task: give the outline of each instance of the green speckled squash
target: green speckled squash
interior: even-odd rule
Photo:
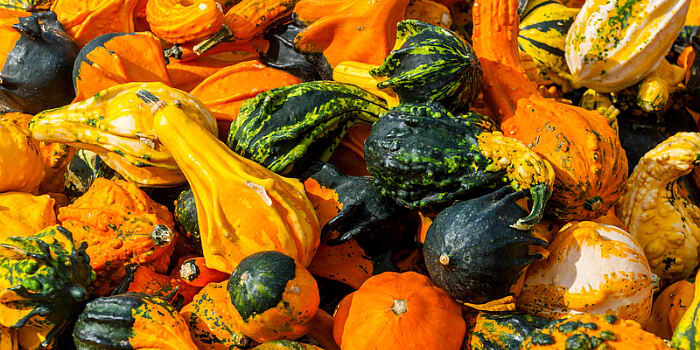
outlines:
[[[551,193],[551,187],[554,182],[554,174],[551,165],[519,142],[503,135],[500,131],[489,131],[495,128],[488,118],[472,112],[462,116],[455,116],[438,103],[427,102],[420,104],[402,104],[393,108],[373,124],[370,135],[365,141],[365,158],[369,172],[375,177],[375,183],[385,195],[392,197],[400,204],[412,208],[422,208],[437,204],[449,204],[452,200],[470,198],[476,194],[488,192],[504,183],[509,183],[516,189],[525,191],[533,201],[533,209],[529,215],[509,223],[521,228],[533,227],[540,220],[544,212],[544,206]]]
[[[41,347],[49,347],[57,336],[69,327],[79,314],[81,306],[91,296],[89,286],[95,279],[95,274],[89,264],[90,259],[85,251],[86,245],[75,247],[71,233],[61,226],[55,225],[47,228],[33,235],[25,237],[9,237],[0,241],[0,269],[4,272],[0,276],[0,324],[5,327],[20,329],[33,326]]]
[[[538,237],[532,231],[517,230],[508,225],[528,213],[515,202],[525,197],[524,193],[515,191],[507,185],[494,192],[477,198],[457,202],[441,211],[427,231],[423,248],[426,266],[434,283],[444,289],[453,297],[459,301],[474,304],[482,304],[516,294],[520,291],[525,270],[531,263],[545,258],[549,255],[545,248],[548,242]]]
[[[551,322],[545,318],[524,313],[519,313],[507,312],[503,313],[487,312],[472,312],[466,314],[465,319],[467,322],[467,331],[464,344],[462,349],[469,350],[520,350],[523,342],[525,338],[535,331],[548,325]]]
[[[379,89],[391,88],[398,96],[401,103],[417,103],[431,101],[440,102],[451,112],[467,111],[478,96],[481,90],[482,72],[480,63],[470,44],[451,31],[434,25],[415,20],[405,20],[397,23],[398,29],[395,47],[380,66],[369,71],[373,77],[385,77],[389,78],[376,84]]]
[[[533,350],[555,349],[560,350],[581,350],[602,349],[631,350],[639,349],[654,350],[672,350],[663,340],[652,333],[645,331],[637,322],[621,319],[609,314],[591,314],[583,313],[555,319],[549,325],[533,332],[523,341],[522,349]]]
[[[131,292],[107,297],[100,297],[88,303],[76,321],[73,332],[73,340],[78,350],[110,349],[148,349],[171,350],[198,350],[192,339],[186,322],[177,310],[164,298],[148,294]]]
[[[354,85],[330,81],[314,81],[282,87],[263,92],[244,103],[237,118],[231,125],[227,141],[228,147],[243,156],[259,163],[275,173],[291,176],[304,169],[307,162],[312,160],[327,161],[335,148],[350,127],[359,122],[372,123],[378,119],[379,115],[387,111],[386,102],[365,90]]]
[[[227,285],[230,301],[229,309],[235,323],[243,334],[261,343],[267,341],[277,339],[296,339],[306,334],[309,330],[311,318],[316,314],[320,301],[318,287],[314,278],[304,267],[285,254],[274,251],[263,251],[251,255],[243,259],[232,273]]]
[[[229,350],[249,348],[252,341],[237,330],[229,310],[228,302],[227,281],[215,283],[210,283],[202,288],[200,292],[194,296],[193,300],[179,311],[186,321],[191,332],[194,341],[200,350]]]
[[[188,188],[180,193],[176,200],[174,214],[174,219],[181,229],[180,233],[184,236],[187,245],[197,251],[201,251],[201,236],[197,216],[197,209],[193,192],[191,188]]]

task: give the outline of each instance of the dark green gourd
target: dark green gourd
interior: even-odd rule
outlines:
[[[412,209],[448,204],[454,200],[471,198],[491,191],[507,182],[517,190],[523,190],[533,201],[532,212],[526,216],[508,223],[524,229],[534,226],[541,218],[554,181],[554,175],[551,165],[518,141],[504,136],[487,117],[471,112],[461,116],[454,116],[439,103],[427,102],[418,104],[401,104],[393,108],[373,124],[370,135],[365,141],[365,158],[368,170],[375,177],[375,185],[379,187],[384,195],[390,196],[399,204]]]
[[[311,165],[303,175],[305,185],[312,182],[316,182],[315,189],[332,192],[328,197],[337,198],[338,211],[336,216],[327,221],[322,227],[322,240],[329,245],[337,245],[348,241],[363,234],[372,237],[384,237],[382,241],[393,242],[401,237],[395,230],[405,219],[409,210],[399,205],[392,199],[383,195],[379,189],[373,185],[373,178],[369,176],[350,176],[343,173],[332,164],[317,162]],[[307,190],[307,194],[316,195],[313,190]],[[395,234],[387,235],[387,233],[393,229]],[[375,248],[382,245],[374,242]]]
[[[33,235],[25,237],[16,236],[5,238],[0,241],[0,268],[3,272],[0,282],[0,301],[6,311],[1,316],[2,324],[14,328],[21,328],[27,325],[32,325],[42,332],[45,338],[41,343],[41,347],[50,347],[56,336],[69,328],[90,296],[90,285],[95,279],[95,274],[89,263],[90,259],[85,251],[87,243],[75,248],[71,232],[61,226],[53,225]]]
[[[689,68],[689,76],[686,85],[688,93],[691,97],[688,107],[696,112],[700,112],[700,37],[695,35],[692,39],[692,45],[693,49],[696,54],[694,60]]]
[[[425,263],[433,282],[459,301],[474,304],[482,304],[509,296],[518,291],[520,278],[529,264],[547,257],[546,240],[536,237],[532,231],[515,229],[508,224],[527,214],[516,202],[526,196],[523,192],[514,190],[507,185],[496,191],[480,197],[464,201],[459,201],[441,211],[427,231],[424,246]]]
[[[174,213],[174,218],[181,230],[180,232],[185,240],[187,246],[196,251],[201,251],[201,237],[197,215],[197,211],[194,194],[191,188],[187,188],[180,193],[176,201]]]
[[[0,53],[0,113],[15,111],[19,111],[30,114],[36,114],[47,109],[59,107],[70,103],[75,96],[72,86],[71,77],[73,64],[79,51],[79,47],[65,32],[55,13],[51,11],[46,11],[33,14],[27,17],[19,18],[17,23],[7,29],[0,25],[0,34],[13,29],[20,33],[19,37],[10,51]]]
[[[397,39],[395,47],[380,66],[369,71],[373,77],[388,77],[388,79],[377,83],[379,89],[390,88],[397,94],[401,103],[411,103],[431,101],[439,102],[452,112],[467,111],[480,93],[483,73],[480,62],[470,45],[450,30],[415,20],[405,20],[398,23]]]
[[[143,293],[129,292],[105,297],[100,297],[89,302],[77,319],[72,334],[77,350],[109,349],[134,349],[191,350],[196,349],[191,337],[187,323],[171,303],[169,298],[173,297],[176,293],[160,296]]]
[[[387,111],[386,103],[380,98],[361,88],[354,85],[330,81],[313,81],[282,87],[263,92],[244,103],[237,118],[231,125],[227,141],[228,147],[243,156],[259,163],[277,174],[292,176],[300,174],[308,162],[316,160],[327,161],[335,148],[350,127],[360,122],[371,123],[377,120],[380,114]]]

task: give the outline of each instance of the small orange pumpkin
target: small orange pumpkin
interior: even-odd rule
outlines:
[[[339,303],[334,316],[334,337],[343,350],[362,349],[381,349],[385,350],[402,349],[436,349],[455,350],[460,349],[466,330],[466,324],[463,318],[460,305],[443,290],[437,287],[427,276],[414,272],[395,273],[386,272],[369,278],[358,290],[348,295]]]

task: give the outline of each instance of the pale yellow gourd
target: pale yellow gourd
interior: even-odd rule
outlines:
[[[680,186],[677,182],[680,177],[690,173],[700,161],[700,133],[691,133],[687,132],[674,135],[647,152],[639,161],[629,178],[622,196],[615,206],[616,215],[626,226],[631,234],[643,248],[652,271],[659,276],[662,286],[690,277],[698,262],[698,244],[700,237],[700,209],[684,196]]]
[[[150,107],[136,96],[136,91],[145,90],[171,104],[178,104],[187,116],[211,134],[218,135],[218,127],[215,119],[205,105],[192,95],[159,82],[148,83],[127,83],[108,88],[88,99],[58,108],[42,112],[34,116],[29,125],[29,129],[37,140],[48,142],[59,142],[90,150],[98,154],[104,162],[127,179],[138,184],[155,187],[160,186],[173,186],[187,181],[170,153],[163,146],[153,130],[153,118]]]

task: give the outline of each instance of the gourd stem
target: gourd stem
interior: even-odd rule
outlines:
[[[519,230],[527,230],[533,227],[540,222],[544,214],[545,209],[545,205],[552,193],[551,188],[545,184],[540,183],[533,186],[529,189],[531,200],[533,201],[533,205],[530,214],[523,218],[518,219],[515,224],[509,225],[512,227]]]
[[[233,37],[233,33],[229,27],[224,23],[221,28],[215,33],[210,37],[197,44],[193,48],[193,50],[197,55],[201,55],[209,50],[222,43],[232,41]]]

